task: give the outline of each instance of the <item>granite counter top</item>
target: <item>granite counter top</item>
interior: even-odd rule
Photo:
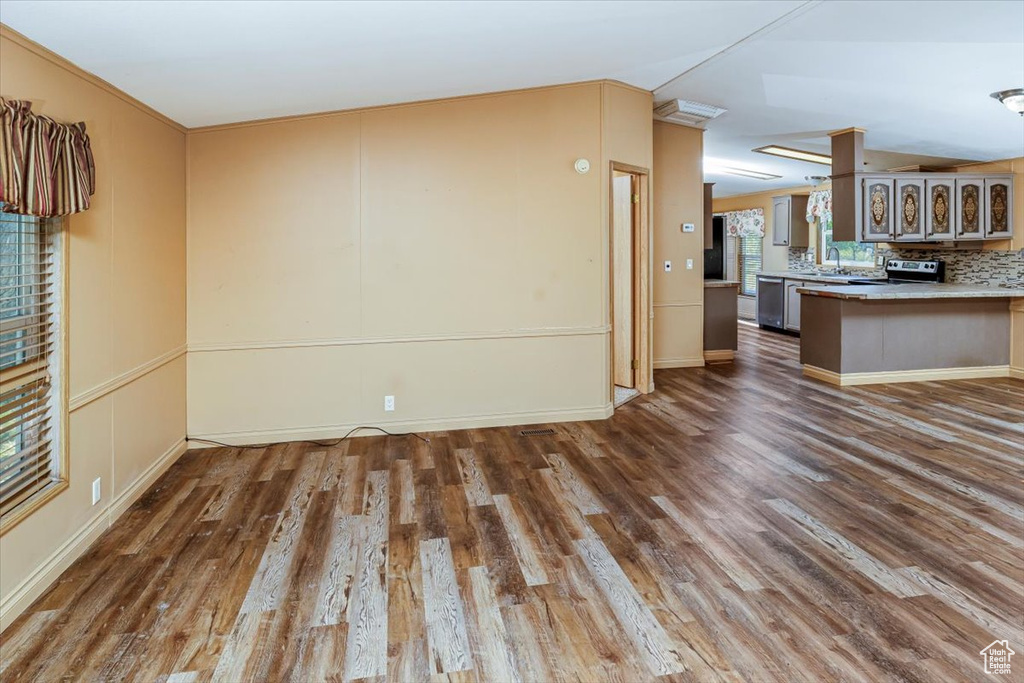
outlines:
[[[740,285],[739,281],[731,280],[705,279],[704,282],[704,287],[707,288],[730,287],[736,287]]]
[[[858,274],[846,275],[841,275],[829,273],[806,273],[798,271],[767,271],[758,273],[759,276],[781,278],[806,282],[814,282],[844,284],[852,280],[877,279],[880,281],[886,281],[884,277],[879,278],[871,275]]]
[[[804,287],[797,289],[798,294],[843,299],[874,300],[964,299],[969,298],[1024,298],[1024,288],[1016,287],[1012,288],[987,285],[953,284],[898,284],[894,285],[845,285],[826,287]]]

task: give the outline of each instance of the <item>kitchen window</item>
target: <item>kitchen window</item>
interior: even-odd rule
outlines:
[[[819,221],[820,227],[819,231],[820,239],[819,263],[823,265],[834,264],[834,260],[827,259],[828,250],[835,245],[839,252],[841,267],[852,267],[875,268],[875,244],[850,241],[832,242],[832,221],[824,222]]]
[[[63,256],[61,248],[60,220],[0,213],[0,531],[5,530],[67,486],[67,471],[63,445],[66,404],[64,397],[64,351],[62,342]]]
[[[758,236],[737,237],[738,247],[738,278],[740,282],[740,294],[746,296],[755,296],[757,288],[756,274],[762,270],[762,263],[763,238]]]

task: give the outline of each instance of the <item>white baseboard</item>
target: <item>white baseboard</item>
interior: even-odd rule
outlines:
[[[180,439],[166,451],[142,474],[120,494],[68,539],[33,572],[0,601],[0,633],[4,630],[56,581],[59,576],[77,559],[186,451],[185,439]]]
[[[188,448],[186,440],[182,437],[116,498],[110,503],[107,510],[110,517],[109,521],[111,525],[155,483],[158,478],[163,475],[166,471]]]
[[[815,379],[839,386],[852,386],[876,384],[991,378],[1003,378],[1012,376],[1010,366],[988,366],[877,372],[851,373],[838,373],[811,365],[803,365],[803,375]]]
[[[654,369],[668,369],[694,367],[702,367],[706,364],[702,355],[701,357],[677,359],[659,359],[654,361],[653,365]]]
[[[519,412],[472,416],[459,418],[380,422],[371,423],[395,433],[440,431],[508,426],[605,419],[611,416],[614,410],[611,402],[603,406],[588,408],[556,410],[535,412]],[[359,425],[355,424],[326,425],[247,431],[197,433],[189,435],[194,439],[209,439],[233,445],[246,445],[304,440],[327,440],[340,438]],[[353,436],[371,436],[381,434],[372,430],[363,430]],[[198,441],[191,441],[188,447],[197,448],[213,447]]]
[[[1009,369],[1009,377],[1016,379],[1024,380],[1024,368],[1011,367]]]

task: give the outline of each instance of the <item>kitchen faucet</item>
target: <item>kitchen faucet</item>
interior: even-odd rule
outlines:
[[[837,247],[831,246],[826,253],[825,260],[831,258],[832,253],[835,252],[836,266],[836,273],[841,274],[843,271],[841,267],[840,260],[840,253]]]

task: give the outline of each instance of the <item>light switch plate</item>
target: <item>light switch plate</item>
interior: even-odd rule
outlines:
[[[694,266],[694,262],[693,259],[687,259],[686,262],[686,269],[688,270],[692,270]]]
[[[395,397],[392,395],[388,395],[384,397],[384,410],[387,412],[391,412],[395,410]]]
[[[664,262],[664,271],[667,272],[671,272],[671,270],[672,266],[671,261],[667,260],[665,261]]]
[[[101,478],[96,478],[92,483],[92,505],[97,504],[101,498]]]
[[[691,233],[695,231],[695,224],[691,223],[683,223],[682,229],[684,233]]]

